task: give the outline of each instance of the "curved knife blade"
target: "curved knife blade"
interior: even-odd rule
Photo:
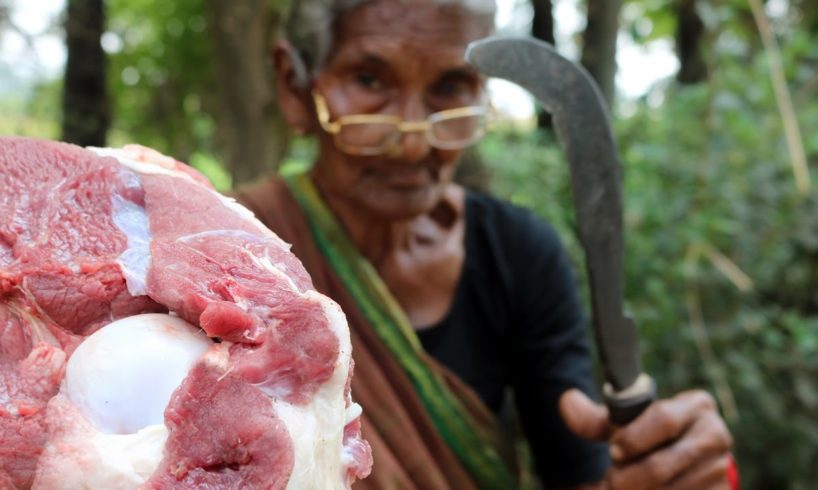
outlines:
[[[465,58],[486,76],[507,79],[530,91],[553,117],[553,124],[570,166],[573,199],[581,244],[584,248],[592,302],[592,315],[596,342],[608,383],[605,392],[613,421],[621,425],[636,417],[654,398],[653,381],[642,373],[636,328],[623,311],[624,284],[623,275],[622,191],[619,155],[603,97],[588,73],[581,67],[559,55],[550,45],[532,38],[493,37],[471,43]]]

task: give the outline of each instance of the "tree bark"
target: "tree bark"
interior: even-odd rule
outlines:
[[[615,92],[616,56],[616,44],[619,25],[619,13],[621,6],[621,0],[587,0],[587,25],[583,35],[583,47],[581,61],[582,65],[588,70],[599,86],[603,95],[611,108],[612,106]]]
[[[533,11],[532,28],[531,33],[533,37],[555,45],[554,21],[553,12],[553,4],[552,0],[531,0]],[[552,119],[551,114],[546,111],[541,107],[537,107],[537,122],[539,128],[552,128]]]
[[[702,43],[705,32],[705,26],[696,9],[696,0],[677,0],[675,7],[677,19],[677,26],[675,39],[676,43],[676,50],[680,65],[676,78],[681,84],[695,84],[706,80],[708,76],[708,69],[705,61]]]
[[[63,103],[62,140],[84,146],[104,146],[110,119],[110,108],[106,83],[106,57],[100,43],[105,23],[105,14],[103,0],[69,0],[67,5],[66,32],[67,59],[64,78]]]
[[[553,8],[553,4],[552,0],[531,0],[533,10],[532,27],[532,36],[539,39],[554,45],[555,43]]]
[[[228,148],[226,158],[235,185],[250,181],[261,175],[274,169],[287,150],[287,131],[280,117],[274,100],[270,42],[274,28],[281,23],[280,14],[272,9],[268,0],[206,0],[209,30],[215,57],[216,77],[220,91],[221,107],[219,121]]]

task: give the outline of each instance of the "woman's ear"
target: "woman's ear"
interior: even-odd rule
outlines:
[[[310,131],[313,125],[312,111],[310,106],[309,83],[308,73],[301,57],[288,41],[282,40],[276,43],[272,53],[274,66],[276,74],[275,80],[278,104],[283,115],[290,128],[297,134],[304,134]]]

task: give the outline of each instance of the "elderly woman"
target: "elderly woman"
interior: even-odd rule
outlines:
[[[239,199],[293,247],[319,290],[338,301],[348,316],[354,348],[355,374],[351,389],[364,410],[363,430],[373,449],[374,473],[355,488],[400,489],[522,488],[532,486],[531,466],[546,487],[727,489],[729,435],[708,394],[692,392],[658,402],[627,428],[615,429],[608,424],[605,410],[583,395],[592,391],[591,366],[583,319],[569,263],[552,229],[528,212],[485,195],[468,191],[453,182],[454,169],[464,149],[482,136],[485,107],[484,79],[462,59],[468,43],[491,33],[495,8],[492,0],[296,0],[287,38],[274,49],[279,104],[292,129],[316,137],[319,154],[310,173],[282,179],[274,177],[238,192]],[[501,414],[517,411],[530,452],[520,450],[500,424]],[[506,407],[508,390],[513,390],[515,407]]]

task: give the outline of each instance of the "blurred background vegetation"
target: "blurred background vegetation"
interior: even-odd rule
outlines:
[[[811,0],[612,0],[509,0],[513,19],[500,28],[514,32],[527,31],[551,43],[590,69],[610,102],[625,171],[628,305],[642,332],[646,363],[665,396],[696,385],[714,392],[734,433],[744,489],[814,489],[818,480],[818,259],[818,193],[808,180],[818,161],[818,2]],[[313,151],[308,142],[290,136],[277,116],[267,53],[287,10],[287,0],[72,0],[39,32],[26,31],[15,14],[25,0],[0,0],[0,50],[14,36],[33,49],[38,37],[58,36],[68,49],[65,70],[54,76],[35,70],[24,75],[0,58],[0,132],[110,146],[136,142],[157,148],[204,171],[221,190],[283,166],[308,165]],[[581,253],[575,236],[567,170],[544,113],[538,121],[500,125],[468,159],[463,178],[535,211],[556,224],[581,268]],[[658,80],[637,98],[617,90],[615,80],[617,45],[668,46],[677,59],[675,74]],[[577,6],[585,24],[561,37],[558,12],[568,3]],[[629,72],[629,77],[657,78],[643,65],[644,74]]]

